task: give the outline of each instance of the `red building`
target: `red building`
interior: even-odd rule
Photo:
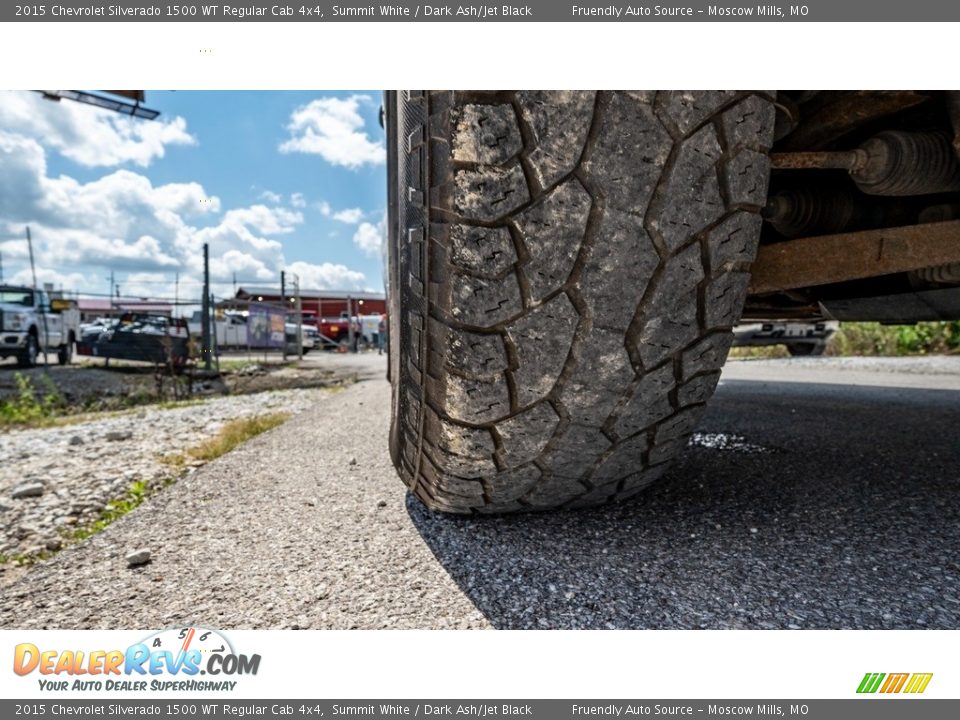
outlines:
[[[375,313],[386,314],[386,299],[384,293],[306,289],[301,289],[300,294],[303,314],[313,314],[321,318],[338,318],[349,312],[354,315],[369,315]],[[288,287],[286,297],[281,299],[279,286],[248,286],[238,288],[236,295],[237,300],[245,302],[266,302],[276,304],[283,302],[293,310],[294,300],[293,287]]]

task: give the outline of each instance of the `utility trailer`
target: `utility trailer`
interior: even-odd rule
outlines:
[[[164,365],[171,365],[178,368],[185,366],[191,358],[192,351],[187,323],[184,319],[161,315],[128,312],[121,315],[117,323],[108,327],[91,329],[83,335],[78,343],[78,354],[100,358],[138,361]]]

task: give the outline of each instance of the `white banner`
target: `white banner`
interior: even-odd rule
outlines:
[[[5,668],[0,690],[2,698],[136,699],[145,697],[300,698],[569,698],[736,698],[740,697],[845,699],[858,697],[857,690],[866,673],[933,673],[922,694],[926,698],[960,698],[957,652],[960,632],[954,631],[415,631],[222,631],[185,627],[161,631],[0,631],[0,662]],[[119,672],[102,672],[111,663]]]

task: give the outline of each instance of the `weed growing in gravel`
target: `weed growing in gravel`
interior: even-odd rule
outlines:
[[[182,467],[190,460],[207,462],[229,452],[247,440],[282,424],[291,416],[287,412],[278,412],[232,420],[225,424],[215,436],[187,450],[182,454],[167,455],[163,459],[165,463],[176,467]]]
[[[247,440],[282,424],[290,417],[290,413],[278,412],[233,420],[224,425],[214,437],[187,451],[188,455],[196,460],[210,461],[232,450]]]
[[[0,426],[27,425],[43,424],[63,410],[65,406],[65,400],[53,382],[45,375],[40,376],[42,396],[38,397],[38,390],[27,376],[18,372],[13,375],[18,394],[11,400],[0,401]]]
[[[157,490],[151,489],[145,481],[138,481],[133,483],[124,496],[110,501],[101,512],[97,520],[89,525],[72,529],[68,533],[68,540],[76,542],[82,541],[99,532],[118,519],[133,510]]]
[[[48,551],[44,551],[40,553],[33,555],[25,553],[19,553],[11,556],[0,552],[0,565],[11,563],[20,566],[30,566],[41,560],[47,559],[53,555]]]
[[[94,522],[85,525],[61,530],[63,544],[60,549],[85,540],[99,532],[126,514],[135,509],[147,499],[175,481],[172,477],[159,484],[151,485],[144,481],[135,481],[122,496],[109,501]],[[29,566],[53,556],[56,551],[45,550],[36,554],[21,553],[16,555],[0,554],[0,565],[10,563],[20,566]]]
[[[262,359],[257,360],[245,359],[221,359],[218,364],[219,371],[223,374],[238,373],[250,369],[255,369],[259,368],[266,371],[284,368],[294,368],[298,366],[298,362],[294,360],[290,361],[284,361],[273,359],[266,361]]]
[[[204,404],[205,400],[196,398],[192,399],[172,400],[163,401],[155,404],[155,408],[162,410],[168,410],[195,406]]]

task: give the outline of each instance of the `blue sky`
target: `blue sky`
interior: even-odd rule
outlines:
[[[27,92],[0,92],[0,243],[6,280],[26,281],[28,269],[22,230],[27,223],[32,227],[40,278],[80,292],[106,292],[112,269],[123,293],[168,296],[179,271],[181,297],[198,291],[200,247],[209,241],[217,295],[229,295],[234,272],[241,282],[276,283],[282,268],[299,275],[304,286],[343,289],[383,289],[380,246],[385,212],[385,157],[383,132],[378,124],[379,92],[244,92],[148,91],[146,105],[162,112],[156,121],[137,120],[65,100],[55,104]]]

